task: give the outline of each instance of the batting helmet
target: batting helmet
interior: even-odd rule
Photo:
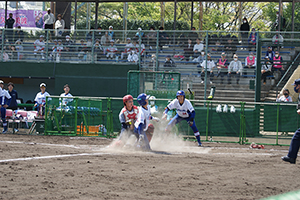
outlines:
[[[134,98],[130,95],[125,95],[123,98],[123,100],[124,106],[126,102],[131,99],[132,101],[133,99]]]
[[[144,93],[142,93],[137,97],[137,101],[141,107],[142,106],[143,106],[147,104],[146,101],[146,99],[149,99],[150,95],[146,96],[148,95]]]
[[[184,96],[185,99],[185,92],[183,90],[179,90],[178,92],[177,90],[176,97],[177,98],[179,96]]]

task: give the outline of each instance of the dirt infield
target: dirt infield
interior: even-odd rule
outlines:
[[[168,144],[154,139],[151,143],[154,152],[139,152],[118,150],[107,147],[113,140],[101,138],[87,138],[51,136],[16,135],[0,134],[0,199],[173,199],[257,199],[300,189],[299,175],[300,171],[300,164],[294,165],[282,162],[280,157],[287,154],[288,147],[280,147],[268,146],[264,149],[251,149],[247,146],[235,144],[204,143],[204,147],[197,147],[194,142],[172,141]]]

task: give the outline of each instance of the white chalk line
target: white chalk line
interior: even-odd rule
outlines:
[[[23,161],[34,160],[44,159],[59,158],[73,157],[78,156],[90,156],[103,155],[107,154],[114,155],[111,153],[107,153],[99,152],[97,153],[87,153],[75,154],[59,155],[46,156],[36,157],[19,158],[13,159],[0,160],[0,163],[7,162]]]

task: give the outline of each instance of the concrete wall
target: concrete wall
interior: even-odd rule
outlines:
[[[6,84],[10,81],[14,82],[15,86],[20,98],[23,98],[24,102],[28,100],[34,100],[36,93],[40,91],[39,84],[43,82],[47,84],[47,91],[52,95],[60,95],[63,91],[63,85],[69,84],[71,88],[71,93],[75,96],[100,96],[121,97],[125,95],[127,91],[127,72],[130,70],[138,70],[138,65],[131,65],[113,64],[109,65],[91,64],[52,63],[31,63],[9,62],[3,62],[1,65],[1,72],[0,79],[3,79]]]

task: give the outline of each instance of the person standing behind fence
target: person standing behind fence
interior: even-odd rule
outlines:
[[[7,38],[9,43],[12,44],[13,40],[13,26],[15,22],[15,19],[13,19],[13,14],[11,13],[9,13],[9,18],[5,20],[5,28],[9,30],[6,30],[6,36]]]
[[[238,58],[237,54],[234,54],[233,59],[234,57],[234,60],[230,62],[229,66],[228,67],[228,84],[231,84],[231,76],[234,75],[235,75],[236,79],[236,84],[239,84],[239,81],[242,68],[242,64],[241,61],[238,60]]]
[[[279,96],[281,95],[279,93],[276,99],[276,102],[292,102],[292,98],[288,95],[290,94],[288,89],[285,88],[283,91],[283,96]]]
[[[287,156],[282,157],[282,160],[288,162],[292,164],[294,164],[296,163],[297,155],[299,150],[300,144],[300,129],[298,129],[294,134],[291,141],[289,149]],[[294,85],[294,90],[296,93],[300,93],[300,79],[296,79],[292,85]],[[297,112],[300,116],[300,94],[298,100]]]
[[[59,14],[57,16],[57,21],[55,23],[55,31],[56,29],[55,36],[57,37],[61,37],[64,31],[65,26],[65,22],[62,18],[62,16],[63,15]]]
[[[3,89],[4,85],[4,83],[1,79],[0,82],[1,94],[0,98],[2,99],[0,99],[1,103],[0,104],[1,104],[0,109],[1,113],[1,117],[3,125],[3,129],[2,133],[7,133],[7,129],[8,129],[7,125],[6,116],[6,109],[10,103],[11,99],[11,97],[7,90],[5,90]]]
[[[221,57],[218,61],[217,64],[218,72],[217,77],[221,76],[221,84],[223,84],[224,77],[223,79],[223,77],[228,74],[228,64],[229,64],[226,58],[226,53],[224,52],[222,52]]]
[[[14,111],[18,109],[18,105],[17,101],[18,97],[18,94],[16,90],[14,90],[14,84],[11,82],[9,82],[7,86],[8,88],[9,95],[11,96],[10,105],[9,103],[8,109],[12,109]],[[17,132],[20,131],[16,128],[15,127],[14,132]]]
[[[269,62],[269,57],[267,56],[266,55],[265,60],[262,64],[261,67],[261,80],[263,80],[263,84],[266,85],[266,78],[267,76],[271,76],[273,75],[272,70],[272,65],[270,61]]]
[[[243,23],[240,27],[241,35],[242,39],[242,43],[243,45],[247,45],[247,41],[249,32],[250,30],[250,26],[246,17],[243,19]]]
[[[205,73],[206,73],[208,74],[206,75],[210,77],[210,84],[212,84],[212,82],[214,75],[213,70],[215,66],[215,64],[213,60],[211,58],[210,54],[207,54],[207,60],[205,59],[202,63],[201,65],[202,69],[201,73],[200,74],[202,80],[201,83],[204,83]],[[205,71],[206,69],[206,72]]]
[[[48,7],[47,12],[44,16],[45,29],[51,29],[50,34],[50,40],[53,35],[53,33],[52,29],[54,29],[55,18],[53,14],[51,13],[51,9],[49,8]]]

